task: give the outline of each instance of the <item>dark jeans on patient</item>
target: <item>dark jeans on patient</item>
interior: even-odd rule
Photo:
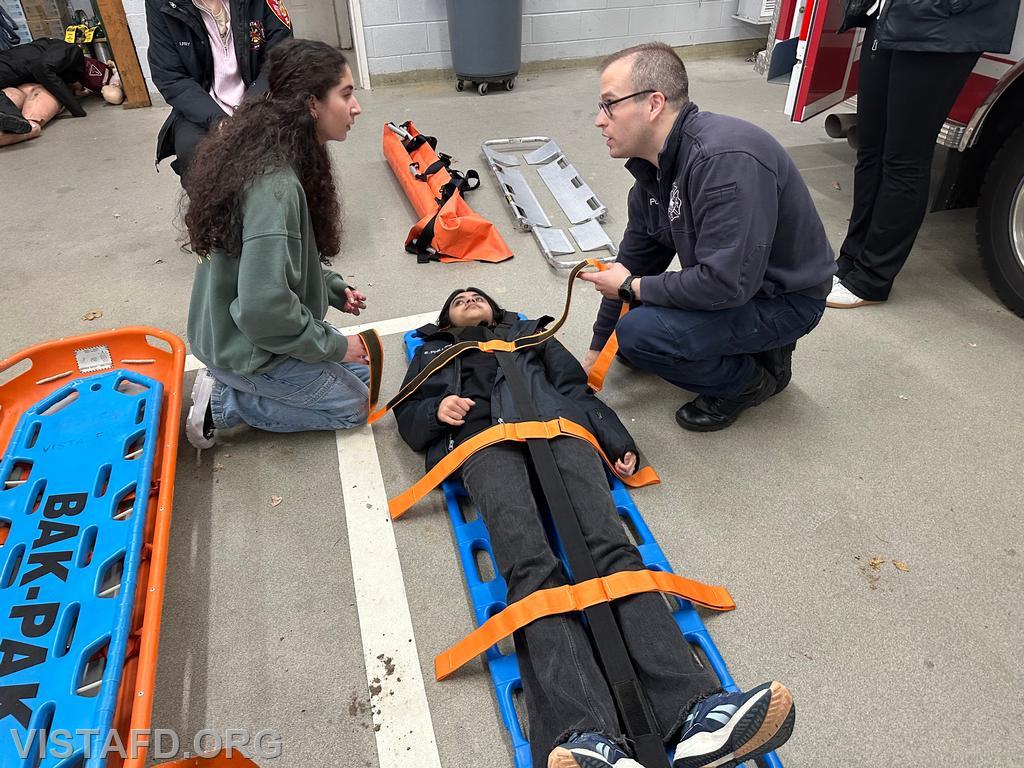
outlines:
[[[558,737],[568,730],[598,730],[619,739],[622,734],[613,699],[578,613],[541,618],[515,633],[514,638],[522,676],[534,765],[543,767]],[[507,583],[509,604],[539,590],[568,584],[561,562],[552,550],[535,499],[526,446],[504,443],[481,450],[469,458],[462,467],[463,482],[488,527],[498,570]],[[612,605],[640,682],[646,691],[662,736],[668,745],[678,738],[679,726],[697,700],[720,689],[718,679],[698,661],[659,594],[646,593],[615,601]],[[624,570],[643,570],[642,558],[629,541],[609,491],[603,464],[592,446],[576,438],[562,437],[552,440],[550,445],[598,572],[603,576]]]
[[[810,332],[817,324],[825,310],[825,300],[799,294],[785,294],[771,298],[756,298],[738,307],[710,311],[681,309],[649,305],[635,307],[619,320],[616,329],[620,353],[636,367],[653,372],[680,388],[700,394],[728,398],[735,398],[754,377],[757,365],[752,354],[786,346]]]

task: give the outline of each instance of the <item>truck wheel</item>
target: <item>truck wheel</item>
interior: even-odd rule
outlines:
[[[1008,308],[1016,314],[1024,318],[1024,126],[1015,131],[1004,143],[990,164],[980,196],[977,217],[977,240],[986,273],[997,295]]]

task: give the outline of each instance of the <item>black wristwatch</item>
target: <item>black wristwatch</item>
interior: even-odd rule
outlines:
[[[636,298],[632,287],[632,283],[638,276],[630,274],[618,289],[617,293],[621,301],[628,303],[634,302]]]

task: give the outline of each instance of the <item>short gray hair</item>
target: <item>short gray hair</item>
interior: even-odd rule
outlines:
[[[688,76],[682,60],[671,46],[660,42],[649,42],[630,47],[612,54],[601,63],[600,71],[604,72],[611,64],[632,56],[631,79],[634,87],[638,90],[648,90],[661,92],[671,105],[678,108],[688,100]]]

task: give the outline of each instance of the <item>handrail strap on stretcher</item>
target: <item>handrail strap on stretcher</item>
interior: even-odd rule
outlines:
[[[435,673],[437,681],[443,680],[481,653],[530,623],[544,617],[573,612],[579,612],[599,603],[647,592],[661,592],[685,599],[712,610],[723,611],[733,610],[736,606],[727,589],[684,578],[673,573],[648,570],[623,571],[579,583],[539,590],[512,604],[492,617],[456,644],[435,656]]]
[[[368,421],[372,424],[409,397],[432,375],[463,353],[472,350],[487,352],[514,352],[541,344],[555,335],[567,319],[571,305],[575,278],[587,267],[595,267],[602,270],[607,267],[594,259],[588,259],[577,264],[569,274],[565,305],[561,316],[545,330],[508,341],[498,339],[486,341],[462,341],[443,350],[396,394],[385,406],[371,412]]]
[[[561,436],[569,436],[585,440],[595,448],[608,467],[613,469],[614,464],[604,452],[593,434],[585,428],[565,418],[558,418],[548,421],[534,421],[497,424],[472,436],[460,444],[440,461],[422,478],[407,490],[389,500],[389,511],[392,518],[397,519],[423,498],[460,467],[475,452],[495,444],[508,441],[521,442],[531,439],[551,439]],[[653,467],[645,466],[630,476],[619,477],[623,483],[632,487],[641,487],[661,482]]]

